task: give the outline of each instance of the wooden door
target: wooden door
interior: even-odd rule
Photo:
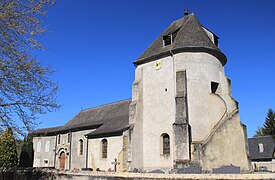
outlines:
[[[63,151],[60,155],[60,170],[64,170],[65,168],[65,154]]]

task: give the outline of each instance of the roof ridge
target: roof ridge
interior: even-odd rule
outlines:
[[[274,138],[270,135],[266,135],[264,136],[260,136],[248,138],[249,139],[261,138],[265,137],[269,137]]]
[[[89,110],[94,109],[101,107],[103,107],[116,104],[121,103],[125,101],[131,100],[131,98],[127,98],[129,99],[125,99],[112,102],[105,104],[99,105],[92,107],[84,109],[79,112],[81,112]]]

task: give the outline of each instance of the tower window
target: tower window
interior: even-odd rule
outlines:
[[[79,141],[79,155],[83,155],[83,140],[81,138]]]
[[[162,145],[162,154],[165,155],[170,155],[170,138],[168,134],[165,133],[161,135],[161,139],[162,143],[161,141]]]
[[[101,143],[102,145],[102,158],[107,158],[107,153],[108,143],[106,139],[103,139]]]
[[[216,93],[219,83],[215,82],[211,82],[211,93]]]
[[[163,45],[164,47],[172,44],[172,35],[165,35],[167,36],[163,36]]]
[[[218,38],[215,34],[214,37],[214,43],[218,48]]]
[[[170,45],[173,43],[176,37],[178,32],[180,29],[180,28],[176,30],[175,31],[168,35],[163,36],[163,47]]]

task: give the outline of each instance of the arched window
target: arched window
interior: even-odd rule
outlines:
[[[83,140],[81,138],[79,141],[79,154],[82,155],[83,155],[83,146],[84,148],[83,144]]]
[[[45,148],[45,152],[49,152],[50,146],[50,141],[46,141]]]
[[[37,152],[40,152],[41,150],[41,144],[40,140],[37,144]]]
[[[107,158],[107,153],[108,143],[106,139],[103,139],[101,143],[102,145],[102,158]]]
[[[161,137],[162,141],[162,154],[165,155],[170,155],[170,138],[168,134],[164,133],[163,135],[162,133],[162,139]]]

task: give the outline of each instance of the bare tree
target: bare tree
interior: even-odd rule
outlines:
[[[33,127],[37,124],[36,120],[38,114],[42,114],[59,108],[59,106],[56,102],[56,93],[58,88],[57,84],[52,81],[51,77],[54,72],[49,66],[43,66],[36,58],[34,54],[35,50],[41,50],[45,47],[36,40],[46,32],[42,20],[46,13],[48,8],[54,4],[54,0],[0,0],[0,133],[8,127],[21,134],[25,131],[31,131]],[[19,119],[24,123],[17,123]]]

